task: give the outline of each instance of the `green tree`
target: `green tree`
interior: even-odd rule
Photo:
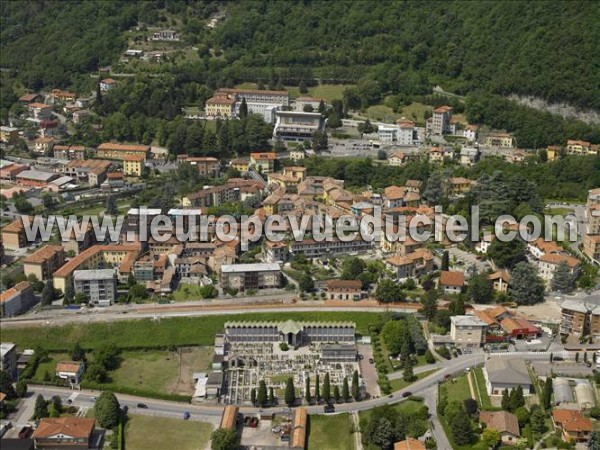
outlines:
[[[48,417],[48,406],[46,401],[42,395],[40,395],[42,394],[38,395],[35,402],[34,411],[34,418],[39,420],[43,418]]]
[[[342,273],[341,278],[345,280],[353,280],[358,278],[366,269],[366,263],[362,259],[355,257],[349,257],[345,258],[342,264]]]
[[[259,383],[257,398],[258,405],[261,407],[266,407],[268,403],[268,396],[266,383],[263,379]]]
[[[308,93],[308,89],[304,80],[302,79],[299,84],[298,89],[299,89],[299,93],[304,94]]]
[[[471,443],[473,439],[473,431],[471,425],[471,420],[468,414],[462,405],[456,402],[450,402],[446,408],[446,412],[445,416],[448,422],[452,436],[456,444],[461,445],[466,445]]]
[[[46,192],[42,194],[42,203],[45,209],[46,208],[47,210],[51,209],[54,203],[54,199],[52,195],[51,194]]]
[[[322,132],[317,130],[313,133],[312,140],[312,147],[315,152],[320,152],[328,150],[328,138],[326,132]]]
[[[321,99],[319,103],[318,110],[319,113],[324,114],[326,111],[326,107],[324,101]]]
[[[257,393],[256,388],[252,388],[250,392],[250,396],[251,402],[253,406],[256,406],[257,400]]]
[[[353,373],[351,389],[352,395],[355,401],[360,401],[360,392],[359,379],[359,375],[357,370],[356,369]]]
[[[523,406],[521,406],[514,411],[514,413],[518,420],[519,424],[519,425],[522,429],[529,421],[530,416],[530,412]]]
[[[340,392],[339,387],[338,385],[334,385],[333,392],[333,397],[335,402],[338,403],[340,399]]]
[[[247,118],[248,114],[248,108],[247,103],[245,97],[243,97],[240,105],[239,112],[238,114],[241,119],[243,119]]]
[[[88,301],[88,297],[82,292],[80,292],[76,294],[74,298],[74,303],[77,304],[81,304],[89,302]]]
[[[501,408],[506,411],[509,411],[510,407],[510,394],[508,389],[505,389],[502,394],[501,404]]]
[[[425,189],[423,191],[423,196],[431,206],[435,206],[440,204],[444,196],[444,192],[442,174],[438,171],[431,173],[427,181]]]
[[[512,412],[516,411],[520,407],[525,406],[525,401],[522,388],[523,387],[519,386],[515,389],[511,390],[509,398],[509,410]]]
[[[331,392],[330,377],[328,372],[327,371],[324,378],[322,392],[322,396],[326,403],[329,403],[331,399]]]
[[[318,373],[316,374],[315,383],[315,398],[317,402],[318,403],[320,399],[320,377]]]
[[[96,401],[94,407],[95,413],[95,417],[101,427],[111,429],[117,426],[120,418],[120,405],[114,393],[110,391],[103,391]]]
[[[22,379],[21,379],[17,382],[16,387],[16,393],[19,398],[24,398],[26,395],[28,391],[28,386],[26,381]]]
[[[336,129],[342,127],[343,124],[341,119],[337,114],[333,113],[332,115],[331,113],[327,121],[327,127],[332,129]]]
[[[504,268],[513,269],[518,264],[526,261],[525,252],[526,248],[524,243],[518,239],[514,239],[506,242],[496,239],[490,245],[487,251],[487,256],[494,261],[495,264],[500,268]]]
[[[344,377],[341,395],[344,401],[347,402],[349,401],[351,397],[350,392],[349,385],[347,377]]]
[[[551,399],[553,391],[552,380],[554,379],[550,378],[546,378],[546,383],[545,381],[542,398],[542,403],[543,407],[545,410],[549,410],[551,406]]]
[[[483,432],[481,438],[482,443],[483,443],[485,448],[495,448],[501,442],[501,437],[499,431],[490,428],[486,428]]]
[[[52,283],[52,279],[48,279],[42,291],[41,298],[41,303],[43,306],[47,306],[51,304],[54,297],[54,289]]]
[[[275,388],[271,387],[269,389],[269,402],[271,406],[275,405],[276,401],[274,393],[274,389]]]
[[[310,377],[308,375],[305,380],[305,399],[308,405],[309,404],[310,406],[312,398],[311,397]]]
[[[426,293],[422,301],[422,307],[420,311],[427,319],[428,321],[432,322],[435,320],[438,310],[437,311],[438,305],[438,296],[437,291],[433,290]]]
[[[79,343],[80,342],[76,342],[73,347],[70,353],[71,359],[74,361],[84,361],[85,359],[85,352]]]
[[[229,429],[219,428],[212,432],[211,437],[211,450],[238,450],[240,443],[240,437],[236,431],[237,430]]]
[[[118,214],[118,210],[116,200],[114,196],[109,194],[106,199],[105,212],[109,215],[114,216]]]
[[[312,292],[314,289],[314,281],[310,275],[306,274],[302,274],[299,281],[299,289],[303,292]]]
[[[493,298],[493,286],[491,281],[487,273],[478,273],[472,277],[469,281],[467,292],[468,297],[475,303],[489,303]]]
[[[401,287],[396,283],[389,279],[383,279],[378,285],[376,289],[375,294],[376,299],[380,301],[385,303],[400,302],[404,301],[405,297]]]
[[[445,249],[442,255],[441,266],[441,270],[446,271],[450,270],[449,269],[449,252],[446,250]]]
[[[575,282],[575,278],[572,273],[570,268],[567,263],[563,261],[558,266],[555,270],[553,276],[551,284],[551,288],[555,291],[565,293],[569,293],[573,290]]]
[[[425,359],[428,364],[433,364],[437,361],[436,360],[431,351],[428,349],[425,354]]]
[[[531,430],[535,433],[540,434],[544,433],[546,428],[545,425],[545,418],[544,414],[540,408],[536,408],[532,413],[530,418]]]
[[[120,361],[120,351],[114,344],[110,343],[104,343],[94,350],[93,354],[94,358],[94,362],[107,370],[113,370],[119,367]]]
[[[295,404],[296,397],[295,396],[295,389],[293,380],[292,376],[287,379],[284,398],[286,404],[291,407]]]
[[[14,388],[12,384],[12,380],[10,375],[5,369],[0,372],[0,392],[6,394],[6,400],[11,400],[15,399],[18,395]]]
[[[73,286],[71,282],[67,282],[66,284],[64,296],[64,301],[66,304],[70,304],[74,302],[75,292]]]
[[[403,372],[403,379],[407,382],[411,382],[415,380],[416,378],[413,371],[413,366],[412,362],[410,358],[407,358]]]
[[[199,291],[200,296],[204,299],[208,299],[215,298],[218,296],[218,291],[216,287],[212,285],[205,285],[200,288]]]
[[[62,413],[63,408],[62,401],[61,397],[57,395],[54,395],[51,400],[53,409],[60,415],[60,413]]]
[[[544,301],[544,296],[545,288],[543,280],[539,277],[537,271],[534,266],[527,262],[519,262],[511,272],[511,281],[510,290],[513,297],[518,304],[523,305],[530,305]]]

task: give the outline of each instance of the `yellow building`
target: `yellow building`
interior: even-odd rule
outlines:
[[[236,100],[234,96],[231,96],[218,93],[218,94],[207,100],[205,104],[205,115],[211,117],[225,117],[229,118],[234,117],[234,112]]]
[[[559,157],[560,153],[560,148],[557,146],[548,146],[546,150],[547,154],[547,160],[551,162],[552,161],[554,161]]]
[[[506,148],[514,148],[514,138],[510,134],[504,133],[497,133],[495,134],[490,134],[486,137],[485,142],[486,146]]]
[[[237,158],[230,161],[230,166],[234,169],[243,174],[243,173],[247,172],[248,168],[250,162],[248,158],[247,158],[241,157],[243,158]]]
[[[126,156],[133,155],[144,155],[144,160],[149,158],[149,154],[151,150],[150,146],[142,145],[129,145],[113,143],[104,143],[97,147],[97,157],[102,158],[124,160]]]
[[[123,160],[123,172],[125,175],[141,177],[144,169],[145,156],[142,154],[136,154],[134,155],[126,155]]]
[[[274,171],[274,165],[276,158],[276,153],[272,152],[258,152],[250,154],[250,161],[256,170],[266,174],[270,173]]]
[[[65,259],[64,248],[60,245],[46,245],[24,259],[23,264],[24,274],[28,277],[31,275],[35,276],[38,280],[42,281],[51,277],[54,272],[61,266],[63,265]]]

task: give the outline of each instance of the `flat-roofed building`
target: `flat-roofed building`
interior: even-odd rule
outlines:
[[[357,352],[355,344],[326,344],[322,346],[321,353],[321,359],[325,361],[332,362],[356,362]]]
[[[476,316],[468,315],[451,316],[451,323],[450,336],[455,345],[465,348],[479,348],[484,341],[485,337],[486,323],[481,320]]]
[[[15,379],[17,375],[17,349],[16,344],[9,342],[2,342],[0,345],[0,370],[5,371],[10,375],[12,379]]]
[[[73,277],[74,288],[76,293],[83,293],[87,298],[89,302],[101,306],[109,306],[115,301],[117,294],[117,277],[114,269],[97,269],[93,270],[74,270]]]
[[[36,299],[34,295],[33,289],[29,283],[25,281],[21,281],[11,288],[1,293],[0,294],[0,317],[12,317],[23,313],[29,310],[36,303]]]
[[[281,283],[281,269],[279,264],[275,263],[257,263],[253,264],[242,264],[222,265],[220,274],[222,289],[237,289],[241,292],[248,290],[276,288],[280,287]]]
[[[65,257],[64,248],[60,245],[46,245],[24,259],[23,269],[26,276],[28,277],[32,275],[41,281],[51,278],[53,273],[65,263]]]
[[[276,122],[273,133],[273,138],[285,141],[300,142],[313,139],[313,134],[317,131],[324,132],[325,128],[325,120],[320,113],[316,113],[292,111],[276,111]]]
[[[225,336],[227,342],[247,342],[252,343],[267,342],[284,342],[292,346],[296,346],[314,343],[355,343],[355,322],[299,322],[292,320],[281,322],[259,322],[247,321],[225,322]]]

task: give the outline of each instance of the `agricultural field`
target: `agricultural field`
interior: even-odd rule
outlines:
[[[126,427],[125,436],[126,446],[128,450],[143,450],[153,448],[187,450],[194,450],[206,448],[210,439],[210,435],[213,428],[211,424],[192,421],[184,421],[179,419],[134,415],[129,417]],[[159,432],[159,430],[170,430],[173,432]]]
[[[82,347],[87,350],[96,348],[103,344],[112,343],[121,349],[136,348],[162,348],[188,346],[213,346],[215,334],[222,330],[225,322],[245,320],[256,321],[281,321],[292,319],[299,321],[355,321],[358,334],[368,334],[370,325],[376,325],[381,318],[381,314],[365,312],[316,312],[307,312],[256,313],[235,315],[221,315],[198,317],[181,317],[156,320],[149,319],[116,321],[108,323],[71,324],[62,326],[46,326],[37,328],[35,333],[29,328],[8,328],[2,330],[3,340],[14,342],[21,348],[33,348],[40,346],[50,351],[64,351],[71,347],[73,342],[79,342]]]
[[[351,450],[355,449],[355,440],[351,430],[353,423],[349,414],[339,414],[337,415],[311,415],[309,419],[309,433],[307,441],[309,450],[320,450],[324,449],[331,450]]]

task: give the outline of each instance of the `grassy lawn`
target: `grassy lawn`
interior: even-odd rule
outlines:
[[[181,419],[176,419],[146,416],[136,416],[134,415],[129,417],[126,428],[126,445],[128,450],[143,450],[153,448],[160,448],[165,449],[169,448],[181,450],[195,450],[205,448],[208,444],[212,430],[212,425],[207,423],[201,423],[194,421],[184,421]],[[169,429],[173,432],[164,432]]]
[[[149,319],[116,321],[105,323],[83,323],[60,326],[51,326],[2,329],[2,339],[8,342],[15,342],[21,348],[34,348],[39,345],[49,350],[66,350],[71,347],[73,342],[79,342],[84,349],[93,349],[105,343],[112,343],[123,349],[135,347],[164,348],[171,346],[212,346],[214,342],[214,335],[223,329],[225,321],[284,321],[290,319],[301,321],[355,321],[358,334],[368,334],[369,326],[377,324],[381,316],[379,313],[360,312],[353,311],[345,312],[285,312],[278,313],[259,313],[232,315],[221,315],[197,317],[185,317],[169,318],[156,321]]]
[[[178,289],[173,293],[173,297],[175,301],[198,300],[203,298],[200,294],[200,286],[182,283],[178,287]]]
[[[472,377],[478,397],[478,401],[481,408],[485,410],[493,408],[491,402],[490,398],[487,392],[485,380],[483,372],[483,368],[479,367],[472,370]]]
[[[390,107],[383,105],[375,105],[368,108],[363,115],[367,118],[371,120],[379,121],[389,123],[393,123],[401,116],[394,112]]]
[[[54,377],[56,370],[56,366],[58,362],[65,361],[70,361],[71,359],[70,355],[66,353],[54,353],[49,355],[47,359],[39,364],[35,374],[32,379],[34,381],[39,383],[43,382],[45,372],[47,372],[52,379]]]
[[[389,380],[392,387],[392,391],[397,391],[406,387],[421,379],[425,378],[440,369],[433,369],[416,375],[417,379],[411,382],[408,382],[403,379],[399,379]]]
[[[549,215],[556,215],[565,216],[570,213],[573,213],[573,210],[568,208],[547,208],[544,210],[544,214]]]
[[[338,415],[311,415],[309,419],[309,432],[307,449],[312,450],[351,450],[355,448],[354,435],[350,432],[352,424],[351,418],[349,414],[340,414]]]
[[[471,395],[467,378],[466,374],[465,374],[451,380],[451,381],[444,384],[448,397],[448,402],[454,401],[458,401],[462,404],[465,399],[471,398]]]
[[[173,380],[177,380],[179,365],[178,357],[175,353],[166,351],[149,351],[145,352],[122,352],[122,362],[119,368],[110,374],[113,384],[133,388],[140,388],[153,391],[171,393],[168,385],[172,384]]]
[[[431,110],[434,109],[430,106],[422,104],[423,103],[414,102],[409,105],[404,107],[403,107],[398,117],[404,117],[415,122],[424,124],[425,120],[424,118],[424,114],[427,109]]]

